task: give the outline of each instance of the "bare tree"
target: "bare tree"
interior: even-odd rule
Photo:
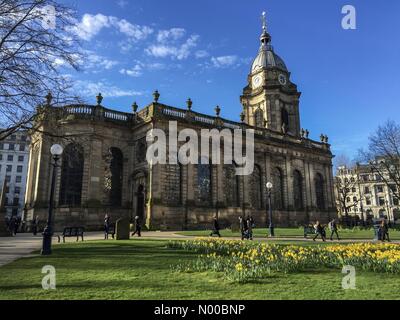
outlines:
[[[341,174],[343,169],[339,167],[337,172],[338,172],[335,178],[335,183],[337,195],[337,201],[339,206],[340,212],[345,214],[346,218],[347,217],[350,209],[357,206],[360,199],[352,200],[354,199],[348,199],[353,192],[353,188],[356,188],[358,184],[358,180],[352,175]],[[352,172],[353,168],[344,165],[346,171],[347,170]]]
[[[390,189],[394,197],[400,200],[400,126],[390,119],[383,125],[378,127],[378,128],[369,138],[368,150],[360,150],[360,157],[364,162],[369,164],[371,168],[371,173],[377,174],[380,178]]]
[[[73,28],[76,22],[75,13],[72,9],[53,0],[0,0],[0,129],[0,140],[4,139],[19,129],[30,129],[37,114],[37,106],[42,105],[46,95],[48,105],[62,105],[77,102],[77,98],[70,94],[71,83],[60,71],[61,66],[68,66],[77,70],[79,63],[82,59],[79,40],[73,32]],[[51,92],[52,96],[47,94]]]

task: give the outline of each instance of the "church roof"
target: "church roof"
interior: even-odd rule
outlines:
[[[285,71],[288,71],[285,63],[282,58],[279,57],[274,51],[271,45],[269,44],[267,45],[262,45],[259,52],[252,65],[252,72],[255,71],[260,68],[269,68],[276,67],[281,69]]]

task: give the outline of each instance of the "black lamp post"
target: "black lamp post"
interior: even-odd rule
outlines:
[[[51,244],[53,233],[52,227],[53,221],[52,223],[53,209],[54,200],[55,186],[56,176],[58,165],[58,161],[63,152],[63,147],[57,144],[55,144],[51,147],[50,151],[53,157],[54,162],[53,164],[53,169],[50,194],[49,207],[47,224],[44,230],[43,235],[43,241],[41,255],[51,255]]]
[[[268,202],[268,208],[267,213],[269,217],[269,237],[274,237],[274,227],[272,217],[272,205],[271,196],[273,185],[270,181],[266,185],[267,190]]]

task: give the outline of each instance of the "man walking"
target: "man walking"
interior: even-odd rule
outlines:
[[[328,226],[331,232],[330,239],[332,242],[333,240],[333,235],[336,234],[337,240],[340,240],[338,233],[338,227],[336,221],[336,219],[333,219],[329,224]]]
[[[132,235],[133,237],[136,233],[138,236],[139,237],[141,237],[141,222],[139,216],[136,216],[135,219],[135,230],[133,234]]]
[[[244,220],[242,216],[240,216],[239,219],[239,227],[241,234],[241,240],[244,240],[245,236],[245,233]]]
[[[320,235],[323,241],[325,242],[325,233],[324,226],[323,228],[319,221],[318,220],[314,226],[316,233],[315,238],[314,236],[313,241],[316,241],[316,238]]]
[[[247,232],[248,238],[249,240],[253,240],[253,223],[251,217],[248,217],[247,220]]]
[[[38,231],[39,223],[39,217],[37,216],[33,219],[32,224],[32,232],[34,236],[36,236]]]
[[[104,220],[104,234],[105,240],[108,240],[108,236],[110,227],[110,217],[106,213]]]
[[[216,236],[221,237],[220,232],[219,233],[220,228],[219,223],[217,217],[214,217],[213,226],[213,231],[211,232],[210,237],[214,236],[212,235],[218,235]]]

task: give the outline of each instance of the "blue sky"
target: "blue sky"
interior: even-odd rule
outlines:
[[[398,78],[400,69],[400,0],[378,0],[292,0],[244,1],[200,0],[196,1],[180,0],[101,0],[91,1],[63,0],[78,9],[79,19],[77,29],[89,58],[83,71],[76,73],[68,71],[75,81],[77,91],[86,98],[87,102],[94,104],[96,92],[101,91],[105,98],[102,105],[129,113],[131,104],[136,100],[140,107],[152,102],[152,92],[156,89],[160,90],[162,103],[184,108],[186,99],[192,97],[194,111],[213,114],[216,105],[221,105],[223,117],[238,121],[241,108],[239,97],[246,82],[252,60],[257,54],[261,29],[260,15],[263,10],[267,12],[268,25],[275,51],[283,58],[292,74],[291,78],[297,85],[302,94],[300,106],[302,126],[310,130],[312,138],[318,140],[320,133],[328,134],[334,154],[346,154],[350,157],[354,156],[358,149],[366,145],[369,134],[388,119],[399,121],[400,82]],[[357,14],[357,30],[345,30],[341,28],[342,7],[347,4],[355,6]]]

